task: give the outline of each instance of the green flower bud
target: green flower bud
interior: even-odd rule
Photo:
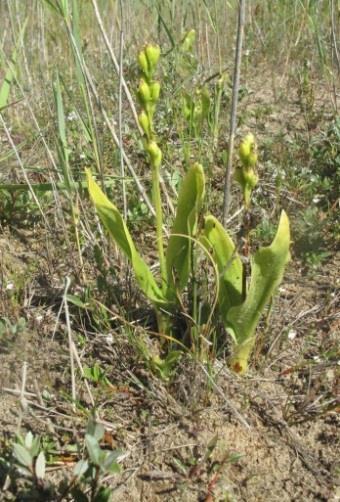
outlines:
[[[224,86],[225,81],[225,77],[226,78],[224,74],[222,74],[220,78],[217,81],[217,86],[218,90],[222,90]]]
[[[186,33],[186,34],[183,38],[181,44],[181,48],[183,52],[187,52],[192,51],[193,45],[195,41],[196,37],[196,31],[193,29]]]
[[[254,170],[251,168],[246,168],[248,169],[243,169],[243,177],[246,184],[253,190],[258,182],[258,177]]]
[[[150,137],[150,122],[148,117],[144,110],[142,111],[138,117],[139,123],[143,131],[148,138]]]
[[[162,153],[155,141],[150,141],[146,146],[146,150],[148,153],[150,157],[152,167],[156,168],[157,169],[160,167],[162,159]]]
[[[148,103],[152,100],[151,91],[151,90],[147,82],[143,79],[141,79],[139,85],[138,92],[138,96],[140,101],[142,105],[146,105]]]
[[[248,133],[242,141],[239,148],[239,154],[242,162],[245,167],[254,167],[257,161],[258,156],[257,155],[257,147],[253,133]]]
[[[150,91],[153,102],[155,102],[159,99],[160,91],[160,83],[155,81],[150,84]]]
[[[189,95],[185,95],[182,99],[182,104],[181,108],[183,115],[186,120],[190,120],[191,116],[192,118],[193,110],[193,103],[191,98]]]
[[[253,190],[258,182],[258,177],[256,173],[253,168],[240,167],[235,170],[234,178],[240,185],[243,195],[245,207],[248,208],[250,205],[251,198],[251,194]]]
[[[140,69],[146,77],[150,74],[149,73],[148,61],[145,53],[144,50],[142,51],[140,51],[137,58]]]
[[[149,73],[151,77],[154,72],[156,67],[160,56],[160,47],[157,45],[152,45],[150,44],[146,46],[144,51],[147,59],[149,72]]]

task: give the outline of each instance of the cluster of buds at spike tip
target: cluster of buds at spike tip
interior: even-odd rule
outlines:
[[[258,158],[256,141],[253,134],[249,132],[243,139],[240,144],[239,151],[242,166],[236,169],[235,174],[235,178],[239,183],[243,193],[245,206],[248,208],[250,204],[250,200],[252,191],[258,183],[258,177],[255,171],[255,167]]]
[[[138,56],[138,62],[142,77],[140,81],[137,93],[138,99],[142,108],[142,110],[139,116],[139,123],[148,140],[151,141],[153,134],[153,125],[152,121],[156,106],[160,93],[160,84],[153,79],[156,68],[160,55],[160,48],[149,44],[145,46]]]
[[[181,42],[180,47],[183,52],[191,52],[193,48],[194,43],[196,38],[196,32],[193,28],[186,33]]]
[[[147,44],[143,50],[139,52],[138,57],[138,62],[140,69],[148,83],[151,82],[153,78],[157,65],[160,55],[160,50],[159,46],[155,45]]]

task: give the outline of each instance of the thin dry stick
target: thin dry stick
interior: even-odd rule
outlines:
[[[9,143],[13,150],[19,165],[22,171],[25,181],[29,188],[31,194],[41,214],[47,228],[50,229],[50,227],[41,206],[39,201],[34,191],[29,179],[25,168],[17,148],[11,135],[11,133],[7,126],[3,117],[2,113],[0,111],[0,119]]]
[[[138,116],[134,102],[126,82],[123,75],[121,71],[122,59],[122,54],[120,54],[120,65],[113,51],[112,46],[109,39],[104,27],[103,21],[99,10],[98,5],[96,0],[91,0],[95,13],[96,19],[102,35],[104,42],[113,64],[116,71],[119,77],[120,85],[124,91],[140,134],[143,134],[143,131],[139,123]],[[172,202],[167,190],[165,183],[162,176],[160,180],[162,190],[167,200],[168,205],[173,215],[174,214],[174,210]],[[152,214],[154,215],[153,209],[146,200],[144,195],[142,194],[144,199]],[[125,153],[121,150],[121,159],[122,157],[124,162]],[[121,13],[123,13],[123,9],[121,7]],[[120,43],[120,48],[122,45],[122,40]],[[120,92],[120,100],[121,98],[121,90]],[[124,20],[121,20],[122,25]],[[121,33],[122,35],[122,28]]]
[[[117,60],[104,27],[103,21],[99,10],[98,5],[96,0],[91,0],[95,12],[95,16],[107,49],[115,69],[117,74],[120,75],[120,67]],[[137,112],[130,92],[123,76],[122,77],[122,86],[129,103],[132,112],[138,128],[141,133],[142,130],[139,124]]]
[[[66,277],[65,281],[66,283],[62,303],[64,306],[65,315],[69,346],[70,361],[71,375],[72,397],[73,402],[72,406],[74,411],[76,410],[75,406],[76,394],[75,367],[74,362],[75,359],[83,379],[84,377],[84,373],[78,353],[72,337],[72,332],[69,313],[67,297],[68,290],[70,286],[71,282],[69,277]],[[90,400],[92,406],[94,407],[95,403],[88,383],[85,378],[84,381]]]
[[[84,75],[98,107],[103,116],[105,122],[115,143],[118,148],[120,147],[119,139],[113,124],[109,118],[102,104],[96,87],[93,81],[92,77],[84,60],[80,54],[77,45],[71,32],[68,29],[70,38],[74,47],[75,53]],[[146,191],[141,183],[139,178],[132,165],[124,150],[123,149],[122,154],[125,164],[130,172],[136,184],[139,191],[150,211],[152,215],[155,215],[155,211],[147,194]]]
[[[232,95],[232,106],[230,120],[230,127],[227,164],[225,173],[224,188],[223,219],[224,226],[226,226],[230,204],[230,188],[232,165],[233,157],[234,141],[236,125],[237,109],[239,88],[241,61],[245,17],[246,0],[239,0],[238,24],[237,33],[234,73]]]
[[[71,380],[72,406],[74,413],[76,410],[76,404],[75,406],[76,398],[76,385],[75,376],[74,357],[73,344],[71,326],[70,322],[68,304],[67,299],[67,295],[71,282],[69,277],[66,277],[65,282],[65,286],[63,298],[63,302],[64,306],[66,322],[68,336],[69,348],[70,363],[71,375]]]
[[[27,377],[27,366],[28,366],[26,361],[23,362],[22,373],[22,380],[20,392],[19,397],[20,407],[20,411],[19,418],[17,426],[17,431],[19,432],[21,427],[23,415],[27,410],[28,406],[28,403],[25,397],[25,392]]]
[[[227,406],[231,411],[234,415],[245,428],[249,430],[251,429],[251,426],[237,409],[234,405],[232,401],[227,399],[224,392],[221,389],[216,383],[212,377],[203,365],[199,365],[209,380],[212,385],[224,400]]]
[[[338,73],[340,73],[340,58],[338,49],[337,44],[337,31],[335,19],[335,9],[334,0],[331,0],[331,29],[333,45],[333,49],[335,57],[337,64]]]

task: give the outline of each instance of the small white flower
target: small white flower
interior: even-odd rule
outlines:
[[[318,196],[314,196],[313,199],[312,198],[314,204],[316,204],[320,201],[320,197]]]
[[[290,329],[288,333],[288,339],[290,340],[294,340],[297,334],[297,331],[296,330]]]
[[[111,345],[113,342],[113,336],[110,332],[105,338],[106,343],[109,345]]]
[[[69,113],[67,117],[67,120],[71,122],[72,121],[77,120],[78,117],[76,112],[74,111],[73,111]]]
[[[7,282],[6,289],[7,290],[13,290],[14,288],[14,283],[10,282],[8,284]]]

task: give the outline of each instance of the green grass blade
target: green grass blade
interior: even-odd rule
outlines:
[[[67,188],[71,193],[72,189],[72,177],[70,172],[69,159],[69,151],[67,143],[66,124],[64,108],[59,75],[58,73],[53,84],[54,97],[57,115],[58,139],[58,153],[63,175],[63,180]]]
[[[8,68],[5,74],[4,80],[0,88],[0,111],[8,106],[8,100],[12,83],[16,76],[17,58],[17,48],[15,48],[12,54],[10,63]],[[18,44],[20,44],[25,32],[28,20],[26,19],[22,26],[18,39]]]

